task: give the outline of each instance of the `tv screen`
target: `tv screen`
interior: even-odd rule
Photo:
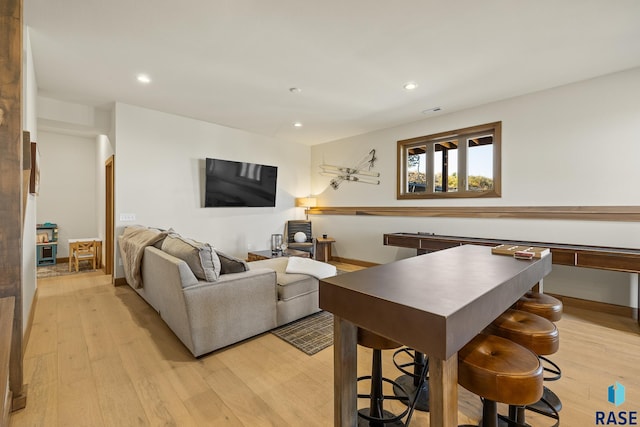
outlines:
[[[252,163],[206,158],[205,207],[275,207],[277,172],[277,167]]]

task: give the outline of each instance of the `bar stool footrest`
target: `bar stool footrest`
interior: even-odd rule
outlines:
[[[418,391],[418,386],[414,385],[414,378],[410,375],[403,375],[395,379],[395,381],[399,386],[394,385],[393,390],[395,395],[400,397],[407,393],[409,397],[409,402],[413,402],[416,397],[416,393],[418,392],[417,401],[416,399],[414,409],[419,411],[428,412],[430,407],[429,400],[429,386],[428,381],[423,381],[421,386]]]
[[[383,410],[383,415],[384,419],[389,421],[384,421],[384,426],[397,427],[405,427],[404,421],[400,420],[391,421],[395,416],[394,414],[388,411]],[[358,427],[370,427],[369,415],[370,409],[368,408],[364,408],[359,410],[358,411]]]
[[[404,347],[395,351],[392,358],[395,367],[405,375],[411,376],[413,378],[418,382],[420,375],[416,373],[419,372],[424,368],[424,364],[428,367],[429,360],[427,356],[422,356],[424,363],[421,363],[416,360],[416,355],[415,350],[408,347]],[[402,355],[412,358],[410,362],[401,363],[396,359]],[[409,367],[413,368],[411,372],[408,368]]]
[[[543,356],[538,355],[539,359],[543,362],[543,370],[554,375],[549,377],[545,376],[543,381],[556,381],[560,379],[562,375],[561,368],[555,363],[549,359]]]
[[[556,420],[556,423],[551,427],[559,427],[559,412],[562,408],[562,403],[555,393],[549,389],[545,387],[543,392],[543,396],[537,403],[525,406],[526,409],[539,414]]]
[[[361,421],[366,421],[365,426],[368,426],[370,422],[384,423],[384,425],[397,426],[395,425],[404,426],[401,420],[410,411],[410,398],[408,392],[393,380],[383,377],[382,381],[390,384],[395,388],[399,386],[402,392],[399,396],[393,395],[381,395],[381,403],[385,400],[397,400],[407,405],[407,408],[401,413],[397,415],[383,409],[383,418],[379,419],[374,417],[369,416],[370,409],[368,408],[358,409],[359,426]],[[371,399],[371,394],[362,394],[360,393],[356,396],[360,399]],[[368,380],[372,379],[371,374],[366,376],[357,377],[357,381]],[[400,424],[395,424],[396,422],[400,422]]]

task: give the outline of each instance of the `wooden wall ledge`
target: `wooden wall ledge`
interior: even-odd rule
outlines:
[[[429,217],[472,218],[498,218],[521,219],[572,220],[612,221],[629,222],[635,222],[640,221],[640,206],[495,206],[491,207],[480,206],[476,207],[316,207],[308,209],[308,215],[357,215],[380,216]]]

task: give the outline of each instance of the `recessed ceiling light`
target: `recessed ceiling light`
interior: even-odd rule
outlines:
[[[294,122],[293,125],[293,127],[298,128],[300,128],[304,125],[300,122]]]
[[[292,87],[288,90],[292,93],[296,94],[301,92],[302,90],[300,88],[296,87]]]
[[[137,77],[138,82],[145,84],[147,84],[151,82],[151,80],[149,76],[145,74],[139,74]]]
[[[443,109],[440,107],[434,107],[432,108],[426,109],[421,112],[424,114],[429,114],[429,113],[441,111]]]
[[[417,88],[418,86],[418,84],[414,82],[408,82],[403,85],[404,90],[411,91]]]

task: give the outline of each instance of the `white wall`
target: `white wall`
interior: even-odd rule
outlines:
[[[318,206],[455,206],[640,205],[640,168],[637,163],[640,158],[640,105],[637,96],[640,85],[640,68],[631,70],[433,118],[312,147],[312,191],[319,199]],[[382,263],[414,255],[414,250],[382,246],[383,233],[425,231],[448,235],[487,237],[640,248],[640,223],[526,220],[331,216],[312,216],[315,230],[336,237],[334,252],[336,256]],[[396,201],[396,141],[485,123],[502,120],[502,197],[494,199]],[[586,274],[570,268],[581,277],[568,280],[566,271],[551,274],[545,281],[545,291],[635,307],[627,273]],[[381,172],[381,184],[377,186],[345,182],[335,191],[328,186],[330,178],[319,175],[319,166],[323,162],[351,167],[372,148],[376,149],[379,160],[374,170]]]
[[[36,238],[36,197],[28,193],[25,207],[23,229],[22,278],[22,286],[23,334],[26,330],[36,290],[36,248],[35,244]],[[23,36],[23,129],[30,132],[31,141],[37,141],[38,136],[37,127],[37,84],[28,29],[25,26]],[[22,190],[28,192],[28,187]]]
[[[72,238],[93,237],[98,235],[98,217],[96,213],[97,204],[96,183],[98,173],[96,164],[97,144],[95,138],[83,137],[40,131],[38,145],[41,161],[37,219],[38,223],[48,222],[57,223],[59,228],[58,258],[69,257],[67,239]]]
[[[97,153],[95,161],[96,175],[95,189],[96,199],[96,208],[95,212],[97,225],[97,231],[95,235],[101,238],[104,242],[106,238],[105,234],[106,224],[106,199],[105,164],[108,158],[114,154],[114,149],[110,139],[107,135],[100,135],[96,137]],[[103,244],[103,253],[105,248]],[[102,258],[104,261],[104,252]]]
[[[200,121],[118,103],[115,107],[115,199],[116,236],[121,234],[124,226],[136,223],[163,228],[172,228],[182,235],[206,242],[232,255],[245,257],[249,250],[269,249],[271,233],[283,233],[285,220],[305,217],[303,209],[294,207],[294,197],[307,196],[309,191],[310,147],[288,143],[238,130]],[[204,165],[206,157],[273,165],[278,167],[278,180],[276,208],[203,208],[204,188]],[[121,213],[136,214],[135,222],[121,222]],[[116,248],[116,277],[124,276]]]
[[[45,131],[50,131],[58,133],[71,134],[94,137],[95,135],[106,134],[109,132],[111,124],[111,112],[109,109],[101,108],[50,98],[40,94],[38,97],[38,124],[41,129]]]

